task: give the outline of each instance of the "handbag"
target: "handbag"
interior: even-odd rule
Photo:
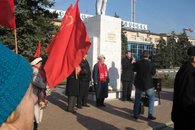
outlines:
[[[95,86],[93,82],[90,82],[89,87],[89,92],[95,92]]]

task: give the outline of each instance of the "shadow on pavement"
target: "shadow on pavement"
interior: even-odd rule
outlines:
[[[99,109],[100,109],[114,115],[118,116],[122,118],[130,120],[128,119],[130,119],[133,112],[130,108],[122,108],[108,104],[104,103],[106,104],[106,107],[99,107]]]
[[[86,116],[79,113],[74,114],[77,116],[77,121],[85,127],[86,129],[91,130],[119,130],[118,128],[112,125],[96,119],[91,117]]]
[[[67,98],[63,95],[60,94],[56,92],[52,92],[50,96],[47,97],[47,100],[51,103],[57,106],[63,110],[65,110],[66,112],[67,106]]]
[[[137,130],[132,128],[127,127],[126,126],[125,130]]]

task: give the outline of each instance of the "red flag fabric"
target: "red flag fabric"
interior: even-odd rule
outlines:
[[[66,23],[70,22],[71,18],[69,18],[71,14],[72,8],[72,4],[71,4],[66,11],[65,16],[63,18],[61,23],[60,30],[64,29],[63,28],[66,24]],[[45,53],[49,55],[53,46],[55,42],[55,38],[56,40],[58,35],[57,33],[54,38],[53,38],[51,42],[45,50]]]
[[[91,43],[84,24],[80,17],[80,12],[78,6],[78,0],[77,1],[73,8],[71,10],[70,8],[70,13],[66,13],[63,19],[62,26],[61,24],[60,30],[56,35],[52,41],[53,45],[51,50],[47,61],[44,67],[49,87],[54,87],[61,82],[71,74],[74,70],[80,63],[84,56],[87,52],[91,44]]]
[[[40,41],[38,41],[38,45],[36,51],[34,55],[35,59],[37,57],[40,57],[41,49],[41,45]]]
[[[0,25],[4,26],[8,28],[11,28],[16,29],[15,16],[14,1],[15,0],[0,0]]]

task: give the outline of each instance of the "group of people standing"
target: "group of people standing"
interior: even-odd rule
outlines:
[[[88,98],[88,94],[89,84],[91,80],[91,72],[89,64],[87,60],[87,53],[83,58],[83,59],[79,65],[79,66],[75,68],[75,69],[67,79],[66,92],[67,97],[68,95],[68,106],[67,111],[70,112],[74,113],[76,112],[75,109],[76,104],[77,104],[77,108],[81,108],[80,109],[84,106],[85,107],[89,107],[89,105],[87,103]]]
[[[75,110],[75,106],[77,106],[77,108],[82,108],[83,106],[90,107],[87,103],[88,95],[89,84],[91,80],[92,76],[93,77],[93,81],[95,90],[96,98],[96,106],[99,107],[105,107],[104,99],[108,97],[108,91],[109,75],[107,67],[105,63],[105,56],[103,55],[98,56],[98,60],[96,64],[94,65],[92,75],[91,77],[91,73],[91,72],[89,64],[86,59],[88,55],[85,55],[81,63],[67,79],[66,94],[68,97],[68,107],[67,111],[74,113],[76,112]],[[152,78],[153,75],[155,75],[156,71],[155,65],[153,63],[149,58],[149,53],[146,51],[143,52],[142,56],[140,61],[136,62],[135,58],[132,57],[130,51],[128,51],[125,56],[122,60],[122,73],[121,78],[123,87],[122,100],[125,101],[133,101],[131,97],[131,93],[133,84],[135,85],[135,89],[136,89],[135,93],[134,110],[133,116],[136,120],[138,118],[140,114],[141,100],[142,93],[145,92],[148,96],[149,100],[149,104],[148,119],[151,120],[155,120],[154,113],[154,109],[155,93]],[[134,72],[136,72],[136,74],[134,77]]]
[[[16,54],[10,50],[0,43],[0,89],[0,130],[14,129],[25,130],[33,130],[33,120],[35,120],[38,124],[41,120],[42,114],[41,110],[44,106],[45,94],[46,80],[42,71],[42,58],[36,58],[31,62],[31,66],[26,59]],[[172,119],[174,123],[174,130],[194,130],[195,126],[194,124],[195,118],[195,86],[195,46],[188,48],[189,60],[184,63],[180,68],[177,74],[175,79],[173,104],[172,113]],[[149,98],[149,104],[148,119],[152,120],[156,119],[154,116],[154,89],[152,83],[152,75],[155,74],[155,67],[153,63],[149,60],[149,56],[148,52],[143,52],[141,61],[136,62],[131,59],[127,51],[126,60],[133,64],[133,71],[137,72],[133,82],[135,86],[136,91],[134,105],[134,114],[133,116],[136,120],[139,116],[140,112],[140,103],[141,93],[144,92],[148,94]],[[98,61],[95,65],[93,71],[93,79],[95,83],[96,93],[97,99],[96,106],[105,106],[104,100],[108,95],[108,84],[109,80],[108,71],[106,66],[104,62],[106,58],[102,55],[98,56]],[[73,73],[74,77],[76,80],[75,84],[80,84],[88,87],[88,81],[90,81],[91,74],[90,70],[86,70],[84,66],[87,64],[85,57],[79,66]],[[82,105],[86,106],[86,95],[81,94],[80,100]],[[71,102],[75,103],[75,99],[78,95],[69,94],[69,103]],[[129,95],[127,94],[122,97],[128,99]],[[67,90],[69,87],[69,81],[67,81]],[[68,80],[72,78],[72,74],[68,79]],[[90,73],[87,77],[86,73]],[[88,88],[84,89],[88,92]],[[85,84],[87,79],[87,85]],[[70,86],[75,88],[76,86]],[[80,76],[83,75],[83,78]],[[74,103],[72,106],[74,107]],[[36,112],[34,112],[34,108]]]
[[[133,111],[133,117],[136,119],[138,119],[141,112],[141,97],[143,92],[144,92],[148,95],[149,99],[149,103],[148,118],[150,120],[154,120],[157,118],[155,117],[154,116],[154,107],[155,95],[153,83],[152,78],[153,75],[155,75],[156,71],[155,65],[153,63],[149,58],[149,54],[147,51],[143,51],[141,58],[141,60],[137,62],[136,63],[135,58],[132,57],[130,51],[127,51],[126,55],[122,60],[122,73],[121,77],[123,90],[122,100],[124,101],[129,100],[127,101],[132,101],[131,96],[132,86],[134,83],[135,87],[135,98]],[[134,76],[134,72],[136,72],[135,78]]]
[[[91,72],[89,64],[87,60],[87,54],[86,54],[81,62],[78,67],[76,67],[74,71],[72,73],[67,79],[66,92],[67,97],[68,95],[68,106],[67,111],[70,112],[75,113],[76,111],[75,106],[80,109],[83,107],[90,107],[87,103],[88,98],[89,84],[91,80],[91,77],[93,77],[95,91],[96,93],[96,106],[99,107],[104,106],[105,108],[104,100],[107,96],[108,98],[108,84],[109,80],[108,71],[106,64],[104,63],[105,59],[106,58],[102,55],[101,54],[98,58],[98,62],[94,65],[93,72],[93,76],[91,76]]]

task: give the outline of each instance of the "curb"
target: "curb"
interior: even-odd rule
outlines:
[[[167,127],[174,124],[172,123],[174,122],[170,121],[161,125],[159,125],[145,129],[148,130],[159,130]]]

